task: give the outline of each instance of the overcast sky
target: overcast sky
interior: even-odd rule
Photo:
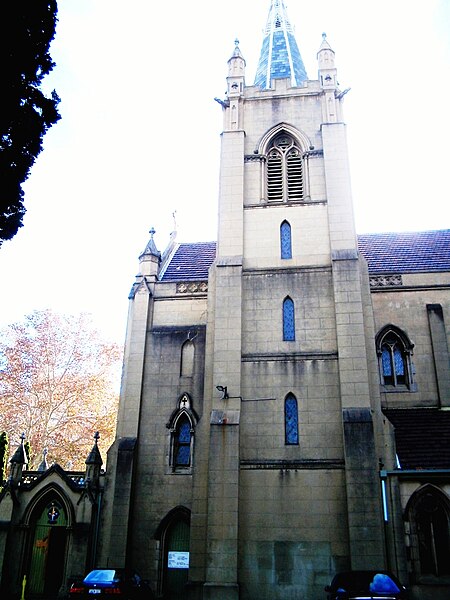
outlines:
[[[147,243],[151,226],[156,229],[155,243],[163,251],[176,218],[179,241],[210,241],[216,239],[219,158],[222,109],[212,98],[225,96],[227,67],[237,37],[246,63],[246,83],[252,85],[270,0],[166,0],[162,2],[130,0],[59,0],[59,24],[50,52],[57,66],[44,85],[60,94],[62,120],[47,133],[44,148],[25,186],[27,214],[19,234],[0,248],[1,307],[0,326],[19,320],[35,309],[51,308],[65,313],[91,312],[100,329],[122,344],[127,318],[127,297],[138,268],[138,256]],[[341,89],[352,88],[345,97],[344,112],[347,125],[357,232],[371,232],[449,228],[450,220],[448,175],[450,128],[450,2],[446,0],[294,0],[285,3],[310,80],[317,78],[316,54],[324,31],[334,51]]]

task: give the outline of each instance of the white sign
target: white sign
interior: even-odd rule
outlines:
[[[181,569],[185,569],[189,568],[189,552],[169,551],[168,554],[168,568]]]

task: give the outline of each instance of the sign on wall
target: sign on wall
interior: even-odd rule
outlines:
[[[169,551],[168,554],[168,568],[177,569],[189,569],[189,552]]]

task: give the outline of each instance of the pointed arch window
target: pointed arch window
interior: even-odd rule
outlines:
[[[292,259],[292,250],[291,227],[289,222],[285,220],[282,223],[280,227],[280,235],[281,259]]]
[[[414,345],[410,341],[405,332],[398,328],[392,325],[387,325],[377,334],[376,341],[377,352],[379,359],[380,380],[386,391],[400,391],[402,390],[415,391],[416,388],[414,380],[414,368],[411,358]]]
[[[429,580],[435,578],[446,577],[450,575],[450,500],[441,490],[430,484],[426,484],[411,497],[407,511],[411,527],[411,542],[412,550],[411,555],[413,570],[418,578],[425,577]]]
[[[167,426],[170,433],[169,466],[172,472],[190,472],[193,464],[194,438],[195,428],[198,421],[198,417],[192,407],[192,401],[189,394],[185,393],[179,398],[177,408],[172,414]]]
[[[302,152],[295,139],[290,135],[284,132],[275,137],[269,147],[267,155],[267,198],[269,202],[286,202],[303,200],[304,196],[304,180]]]
[[[298,407],[296,397],[290,392],[285,399],[284,411],[285,423],[285,445],[298,445],[299,441],[298,424]]]
[[[183,344],[181,350],[181,376],[192,377],[194,368],[194,353],[195,349],[194,344],[191,340],[187,339]]]
[[[191,432],[191,424],[186,415],[182,415],[177,421],[174,438],[174,467],[185,466],[190,466],[190,454]]]
[[[283,304],[282,312],[283,322],[283,341],[295,341],[295,325],[294,302],[289,296],[284,299]]]

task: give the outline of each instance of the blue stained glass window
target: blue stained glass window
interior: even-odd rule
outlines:
[[[393,325],[389,325],[384,327],[377,335],[377,351],[379,355],[380,366],[381,384],[393,388],[399,386],[404,389],[408,389],[411,391],[416,391],[416,386],[413,379],[414,371],[413,365],[411,362],[411,357],[413,345],[408,338],[406,334]]]
[[[382,349],[382,359],[383,375],[386,376],[391,376],[392,374],[392,369],[390,352],[388,347],[386,346],[385,345]]]
[[[291,231],[291,226],[287,221],[283,221],[280,228],[281,257],[283,259],[288,259],[292,258],[292,254]]]
[[[294,303],[291,298],[287,297],[283,303],[283,341],[295,341],[295,326],[294,307]]]
[[[396,375],[404,375],[404,366],[403,357],[400,349],[396,346],[394,349],[394,357],[395,371]]]
[[[189,465],[190,461],[190,450],[191,428],[189,421],[187,420],[183,420],[177,429],[175,443],[175,465],[184,466]]]
[[[298,444],[299,439],[298,430],[298,409],[296,397],[289,393],[285,400],[285,440],[286,444]]]

